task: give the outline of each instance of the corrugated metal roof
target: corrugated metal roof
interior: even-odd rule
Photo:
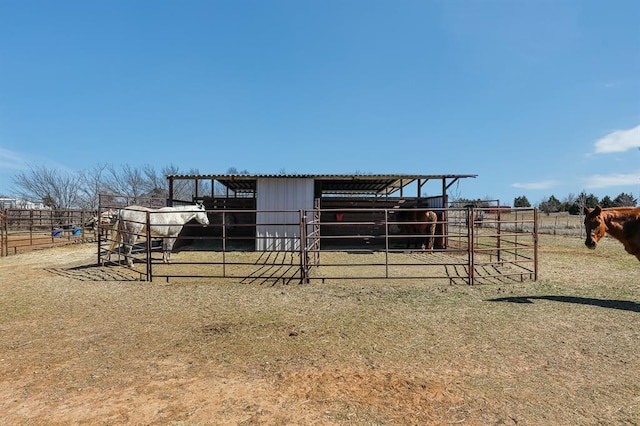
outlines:
[[[198,175],[170,175],[166,177],[171,180],[215,180],[231,190],[238,193],[255,192],[257,180],[265,178],[287,179],[303,178],[307,179],[312,178],[319,184],[322,193],[333,194],[390,194],[417,180],[425,181],[436,179],[445,181],[449,179],[456,180],[463,178],[477,178],[475,174],[418,175],[408,174],[359,174],[355,175],[335,174],[255,174],[251,175],[239,174],[200,174]]]

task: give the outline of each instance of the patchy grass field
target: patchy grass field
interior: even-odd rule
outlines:
[[[616,242],[606,238],[595,252],[587,250],[579,238],[540,236],[540,281],[504,285],[456,286],[435,283],[351,280],[303,285],[242,284],[231,281],[138,282],[125,267],[96,267],[95,244],[68,246],[0,258],[0,416],[5,424],[47,425],[64,424],[167,424],[171,425],[250,424],[528,424],[639,424],[640,412],[640,263]]]

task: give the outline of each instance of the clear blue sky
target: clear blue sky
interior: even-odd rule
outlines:
[[[453,192],[457,197],[501,199],[506,205],[522,194],[534,204],[551,195],[561,198],[585,190],[600,197],[626,192],[640,198],[640,1],[634,0],[352,0],[64,1],[0,0],[0,194],[11,192],[11,177],[31,164],[76,171],[103,163],[162,166],[173,164],[183,172],[224,173],[230,166],[256,173],[352,173],[479,174],[478,178],[465,180]]]

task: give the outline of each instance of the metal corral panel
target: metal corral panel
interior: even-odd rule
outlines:
[[[256,251],[290,251],[299,249],[300,227],[300,217],[299,210],[314,209],[314,178],[257,178],[256,196],[257,200],[256,231],[257,236],[256,243]]]

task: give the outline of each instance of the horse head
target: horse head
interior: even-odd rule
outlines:
[[[595,249],[598,242],[604,235],[606,231],[606,226],[601,214],[603,209],[599,205],[592,209],[584,206],[584,213],[585,217],[584,221],[586,233],[585,245],[591,249]]]
[[[208,225],[210,224],[207,213],[206,212],[204,204],[200,203],[199,203],[195,206],[197,211],[195,217],[195,218],[197,222],[203,225]]]

